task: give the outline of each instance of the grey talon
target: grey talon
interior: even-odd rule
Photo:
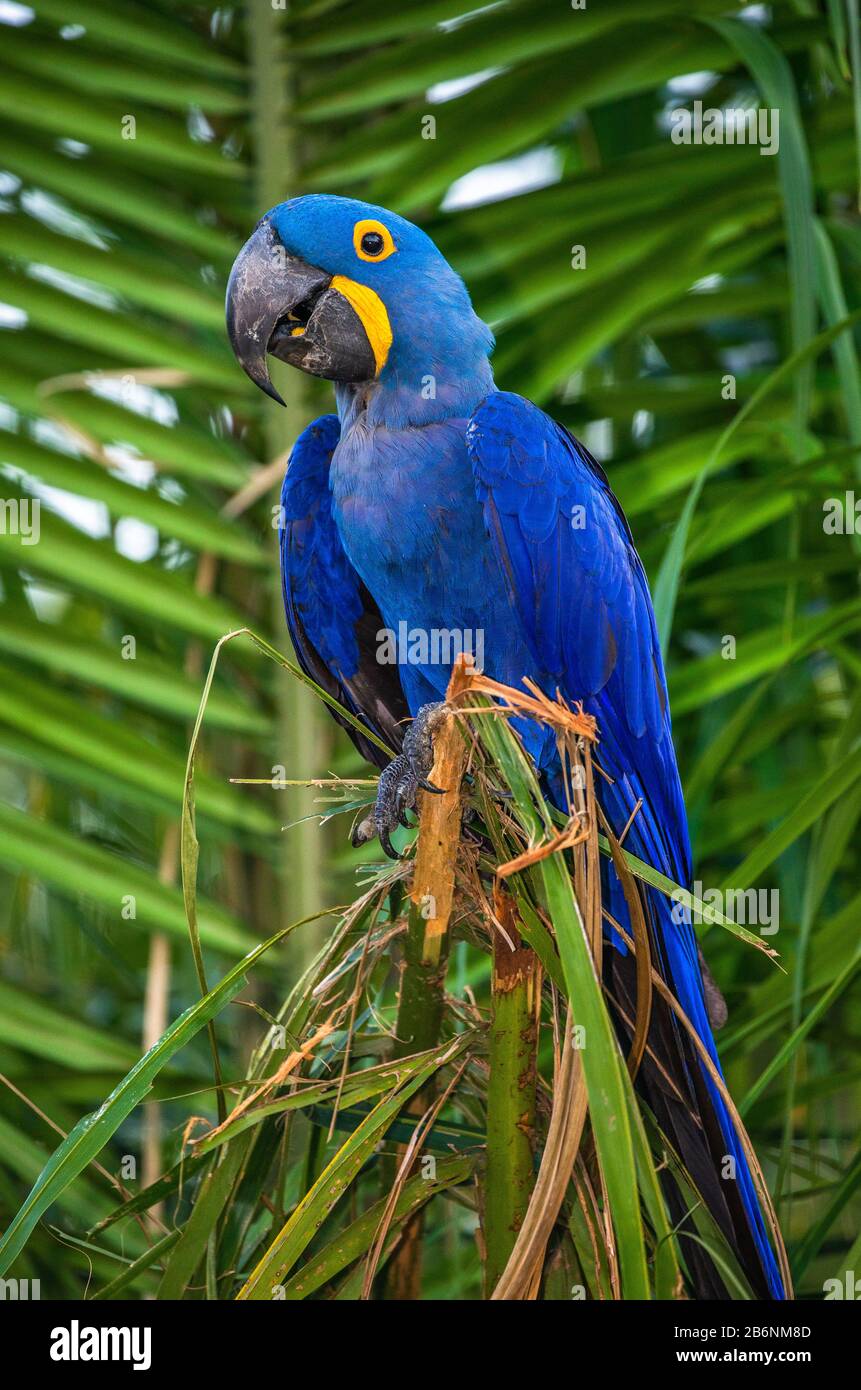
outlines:
[[[353,830],[352,843],[356,848],[376,835],[385,854],[394,860],[401,857],[391,843],[391,835],[398,826],[413,828],[413,824],[407,817],[406,812],[414,809],[419,788],[431,794],[441,794],[445,791],[428,780],[434,761],[434,735],[448,710],[444,702],[434,702],[421,707],[405,733],[402,752],[388,764],[380,775],[375,806],[372,816],[367,817]]]
[[[434,794],[444,794],[446,789],[437,786],[424,778],[417,778],[417,784],[419,787],[427,792]]]
[[[404,754],[418,774],[426,777],[432,769],[434,758],[433,736],[448,711],[445,702],[441,701],[427,704],[421,707],[405,733],[403,745]]]

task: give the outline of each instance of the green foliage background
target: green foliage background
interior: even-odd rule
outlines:
[[[503,0],[464,19],[462,0],[224,5],[39,0],[3,7],[0,70],[0,451],[4,498],[41,499],[41,539],[28,547],[7,526],[0,536],[0,931],[0,1225],[11,1219],[63,1130],[102,1100],[154,1036],[198,996],[178,878],[178,819],[189,734],[211,649],[224,632],[247,625],[286,650],[271,511],[279,462],[303,423],[326,404],[327,387],[283,374],[284,413],[255,393],[233,362],[223,333],[222,291],[233,256],[265,207],[302,189],[368,197],[420,221],[467,280],[479,313],[495,327],[497,384],[529,395],[581,435],[606,465],[656,589],[668,650],[676,738],[690,811],[697,877],[705,887],[779,889],[781,973],[726,934],[710,930],[705,948],[731,1008],[720,1051],[773,1185],[790,1244],[804,1251],[801,1293],[822,1297],[823,1280],[858,1266],[859,1082],[857,827],[861,798],[858,536],[825,531],[822,504],[858,486],[861,392],[855,336],[848,331],[804,357],[810,339],[861,307],[858,200],[861,81],[857,1],[779,3],[732,20],[733,6],[708,0],[607,0],[576,11],[563,0]],[[320,828],[311,793],[231,785],[228,778],[304,777],[357,769],[353,755],[309,694],[240,639],[226,649],[212,690],[197,777],[201,934],[212,979],[285,923],[354,895],[355,860],[340,820]],[[72,1244],[114,1203],[109,1185],[92,1167],[63,1192],[14,1268],[60,1298],[113,1278],[123,1243],[110,1229],[99,1252]],[[116,1175],[125,1154],[158,1162],[173,1160],[188,1116],[215,1111],[202,1033],[158,1078],[158,1109],[135,1110],[100,1160]],[[743,146],[673,144],[668,113],[698,96],[707,105],[779,107],[780,156]],[[266,957],[249,999],[271,1011],[312,951],[318,926]],[[227,1077],[239,1076],[266,1023],[252,1008],[231,1008],[220,1031]],[[431,1257],[432,1285],[449,1296],[474,1296],[475,1281],[442,1241]],[[493,201],[451,206],[454,181],[493,164]],[[803,359],[754,401],[754,393],[796,353]],[[683,509],[699,479],[699,505]]]

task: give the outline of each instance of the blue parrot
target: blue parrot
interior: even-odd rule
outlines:
[[[581,702],[599,723],[602,809],[617,835],[629,824],[625,846],[680,885],[692,882],[691,849],[673,742],[665,674],[648,585],[627,521],[600,465],[577,440],[526,398],[496,389],[489,359],[494,337],[474,311],[465,285],[423,230],[382,207],[323,194],[290,199],[267,212],[236,259],[227,290],[227,329],[237,361],[263,392],[280,401],[268,374],[267,353],[333,383],[337,410],[309,424],[293,449],[283,486],[280,549],[286,615],[296,653],[308,673],[399,754],[385,768],[377,745],[347,727],[365,757],[382,767],[373,825],[385,849],[432,767],[433,716],[445,694],[452,662],[435,660],[426,643],[381,660],[381,633],[481,633],[484,670],[510,686],[529,676],[546,692]],[[724,1102],[673,1014],[657,1000],[638,1085],[760,1297],[782,1299],[785,1293],[743,1148]],[[657,890],[642,890],[655,962],[717,1064],[712,1028],[723,1003],[700,957],[692,928]],[[555,738],[549,729],[522,720],[518,730],[551,796],[564,807]],[[727,1297],[722,1276],[698,1239],[683,1239],[686,1261],[698,1297]],[[636,987],[632,961],[617,935],[605,956],[610,994],[635,1013]],[[604,866],[608,911],[629,928],[628,909],[613,867]],[[682,1196],[667,1177],[668,1199],[682,1230],[689,1230]]]

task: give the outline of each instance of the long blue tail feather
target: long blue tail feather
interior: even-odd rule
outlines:
[[[698,1034],[717,1070],[723,1076],[713,1033],[708,1015],[696,940],[687,910],[656,889],[646,888],[643,895],[658,956],[655,965],[672,990],[679,1005]],[[766,1227],[750,1168],[734,1123],[721,1094],[700,1058],[696,1057],[690,1063],[697,1067],[725,1146],[724,1157],[732,1158],[734,1173],[725,1177],[721,1165],[717,1170],[717,1178],[724,1186],[733,1180],[736,1184],[769,1297],[784,1300],[786,1293]],[[608,864],[605,875],[608,911],[631,934],[630,919],[622,887],[612,865]],[[614,951],[624,952],[626,948],[611,926],[607,934]],[[684,1049],[683,1026],[674,1018],[680,1053]],[[642,843],[629,843],[625,845],[640,857],[643,850]]]
[[[687,1147],[687,1157],[699,1161],[701,1175],[707,1170],[716,1209],[711,1212],[728,1237],[739,1245],[738,1232],[732,1230],[728,1183],[735,1182],[749,1236],[749,1250],[736,1250],[742,1265],[769,1297],[780,1301],[787,1296],[766,1227],[749,1164],[733,1121],[717,1086],[693,1048],[681,1023],[673,1016],[665,1021],[672,1040],[672,1056],[663,1055],[661,1061],[672,1068],[694,1114],[704,1104],[711,1109],[724,1148],[719,1155],[709,1143],[708,1123],[699,1130],[699,1151],[692,1153],[693,1131],[686,1128],[681,1148]],[[642,894],[656,957],[653,962],[699,1036],[719,1074],[723,1075],[707,1009],[696,937],[687,910],[657,890],[643,886]],[[675,833],[666,834],[657,827],[653,810],[645,803],[634,818],[625,843],[627,849],[683,885],[690,882],[690,853],[684,820],[675,821]],[[599,782],[599,795],[605,814],[619,835],[630,814],[630,792],[619,775],[611,783]],[[603,865],[602,890],[607,911],[631,936],[630,917],[622,886],[610,861]],[[565,804],[565,793],[556,757],[546,773],[548,794],[561,809]],[[617,962],[628,955],[627,947],[611,924],[606,924],[606,935]],[[724,1176],[723,1166],[727,1157],[733,1160],[733,1174]],[[749,1269],[753,1257],[760,1269]]]
[[[722,1072],[715,1042],[707,1014],[701,973],[693,930],[689,920],[675,921],[682,913],[658,890],[649,890],[653,911],[663,919],[662,944],[677,1000],[697,1032],[721,1076]],[[727,1155],[734,1159],[735,1175],[750,1228],[772,1299],[783,1299],[786,1295],[773,1250],[768,1236],[750,1168],[732,1118],[715,1083],[702,1065],[705,1083],[727,1147]]]

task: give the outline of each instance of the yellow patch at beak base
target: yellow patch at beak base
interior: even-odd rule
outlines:
[[[378,377],[385,365],[393,339],[392,332],[386,308],[382,300],[373,290],[346,277],[337,275],[331,279],[330,287],[339,292],[350,304],[360,319],[365,330],[375,358]]]

